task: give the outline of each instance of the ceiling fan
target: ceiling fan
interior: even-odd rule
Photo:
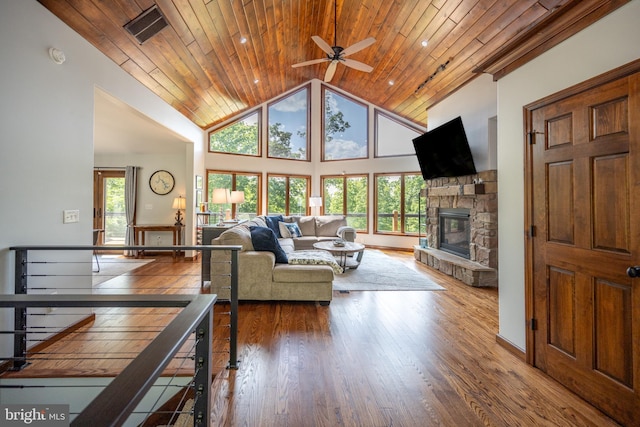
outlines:
[[[329,62],[324,78],[324,82],[330,82],[335,74],[337,65],[341,62],[348,67],[365,72],[371,72],[373,67],[358,61],[345,57],[363,49],[373,44],[376,40],[372,37],[367,38],[356,43],[346,48],[337,45],[337,0],[334,3],[334,44],[332,47],[320,37],[316,35],[311,37],[314,42],[327,54],[325,58],[310,60],[292,65],[293,68],[316,64],[325,62]]]

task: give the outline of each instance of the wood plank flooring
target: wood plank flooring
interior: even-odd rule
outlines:
[[[446,291],[418,292],[353,292],[346,294],[336,292],[329,307],[306,303],[241,303],[240,308],[239,343],[240,367],[237,371],[225,370],[214,381],[214,401],[213,424],[217,426],[597,426],[618,425],[582,400],[496,343],[498,328],[497,290],[471,288],[440,273],[416,263],[410,253],[385,251],[410,267],[432,278],[445,287]]]
[[[472,288],[414,261],[410,252],[384,252],[444,286],[446,291],[394,291],[334,293],[334,299],[327,308],[313,303],[274,303],[242,302],[239,309],[239,370],[224,369],[226,353],[214,353],[214,364],[217,368],[212,393],[212,425],[217,426],[599,426],[618,425],[603,414],[538,370],[497,344],[498,320],[497,290]],[[198,263],[186,261],[172,262],[169,256],[143,267],[116,283],[131,292],[150,293],[199,292]],[[228,304],[218,303],[214,317],[214,346],[221,347],[226,331]],[[141,315],[134,320],[141,327],[147,319],[157,326],[158,316]],[[99,292],[122,292],[104,285]],[[76,336],[73,345],[83,346]],[[149,274],[150,270],[158,274],[154,279]]]

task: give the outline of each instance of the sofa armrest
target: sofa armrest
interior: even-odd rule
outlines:
[[[353,242],[355,241],[356,235],[356,231],[353,227],[349,226],[342,226],[338,228],[337,232],[337,236],[346,241]]]

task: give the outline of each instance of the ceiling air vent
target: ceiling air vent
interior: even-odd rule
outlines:
[[[149,39],[168,25],[168,24],[164,17],[161,13],[157,5],[155,5],[145,11],[128,23],[124,25],[124,28],[132,34],[138,41],[141,44]]]

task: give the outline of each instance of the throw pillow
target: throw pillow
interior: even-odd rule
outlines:
[[[296,223],[279,222],[279,227],[282,237],[289,238],[294,238],[303,236],[300,229]]]
[[[284,236],[282,236],[278,225],[280,221],[283,221],[283,216],[281,215],[273,215],[269,216],[265,216],[265,221],[267,225],[267,227],[274,231],[275,234],[277,238],[281,238]]]
[[[286,254],[279,244],[275,234],[269,227],[249,226],[252,243],[256,251],[268,251],[274,253],[276,259],[276,263],[288,263],[288,259]]]

